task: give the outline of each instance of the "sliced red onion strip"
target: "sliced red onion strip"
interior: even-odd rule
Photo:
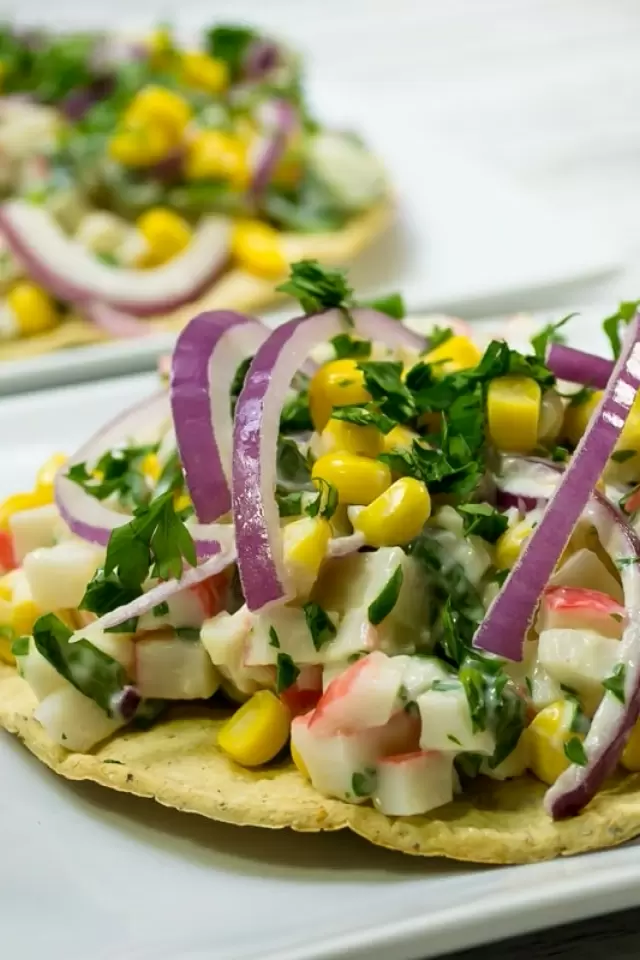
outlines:
[[[538,600],[580,515],[604,469],[621,433],[640,384],[640,319],[637,314],[628,329],[621,355],[599,405],[539,523],[474,637],[474,646],[515,661],[521,661],[525,635],[534,615]]]
[[[614,363],[606,358],[594,355],[560,344],[552,344],[546,360],[546,365],[557,378],[574,383],[588,385],[598,389],[605,389],[614,368]]]
[[[288,139],[296,123],[296,114],[292,104],[282,99],[274,99],[263,104],[261,110],[261,118],[264,122],[266,132],[258,141],[251,160],[251,166],[253,171],[251,187],[251,192],[254,198],[259,198],[269,186],[275,170],[286,148]]]
[[[506,456],[501,459],[500,472],[494,477],[497,491],[496,500],[499,507],[506,508],[515,507],[522,512],[532,510],[539,506],[540,502],[548,500],[552,495],[558,484],[558,471],[551,469],[546,461],[530,458]]]
[[[571,765],[556,781],[546,793],[544,803],[546,811],[556,819],[575,815],[594,797],[607,777],[613,772],[640,712],[640,571],[636,562],[640,554],[640,540],[614,507],[600,496],[589,504],[584,515],[596,528],[601,542],[613,560],[627,559],[631,562],[621,568],[620,573],[623,585],[627,624],[620,642],[618,663],[623,664],[625,669],[624,690],[624,705],[608,689],[596,712],[584,742],[587,761],[585,766]]]
[[[212,311],[195,316],[179,335],[172,358],[170,395],[177,445],[187,485],[198,519],[203,523],[212,523],[231,509],[230,483],[231,479],[233,428],[230,406],[230,390],[239,363],[255,352],[269,333],[257,320],[232,311]]]
[[[133,338],[148,335],[154,332],[152,326],[140,318],[123,312],[107,304],[93,301],[82,305],[82,313],[84,317],[100,329],[114,337],[121,338]]]
[[[278,510],[274,494],[276,477],[276,457],[280,412],[293,378],[315,346],[350,328],[343,313],[337,309],[320,314],[294,319],[274,330],[256,354],[247,375],[236,409],[234,429],[232,504],[237,536],[238,564],[245,598],[250,611],[258,610],[269,604],[283,602],[292,594],[284,568]],[[367,307],[351,311],[356,331],[360,336],[395,346],[409,346],[424,350],[424,339],[389,317]]]
[[[210,285],[227,263],[231,228],[227,218],[209,217],[203,219],[185,251],[164,265],[149,269],[114,268],[102,263],[76,241],[65,234],[45,209],[21,200],[11,200],[0,206],[0,231],[14,254],[24,265],[32,278],[61,300],[80,304],[93,301],[107,303],[128,313],[143,316],[164,313],[194,299]]]
[[[117,626],[134,617],[139,617],[153,609],[157,605],[164,602],[178,592],[198,584],[222,571],[235,560],[235,547],[233,541],[233,530],[230,524],[226,533],[221,527],[221,542],[217,542],[217,550],[213,551],[211,556],[196,567],[188,569],[180,579],[173,579],[162,582],[134,600],[106,614],[91,625],[92,629],[106,630]]]

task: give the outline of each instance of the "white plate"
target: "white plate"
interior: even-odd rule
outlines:
[[[540,198],[485,170],[450,145],[435,142],[419,122],[420,105],[415,93],[405,90],[396,102],[367,99],[358,88],[334,88],[329,83],[310,91],[319,116],[335,126],[347,126],[360,131],[385,160],[398,192],[398,224],[355,264],[349,274],[355,288],[363,297],[390,290],[401,290],[411,310],[446,310],[474,316],[519,308],[535,296],[534,307],[551,303],[561,289],[609,275],[620,261],[613,243],[587,222],[563,221],[562,211],[547,209]],[[164,334],[139,339],[62,351],[56,354],[0,365],[0,393],[14,392],[151,368],[172,338]]]
[[[115,956],[128,960],[331,960],[405,960],[428,957],[473,944],[640,903],[640,859],[636,846],[527,867],[496,869],[409,858],[376,849],[349,835],[309,836],[227,827],[88,785],[72,785],[54,776],[8,735],[0,734],[0,915],[2,919],[2,955],[15,960],[106,960]],[[151,392],[156,378],[145,375],[5,399],[0,407],[0,498],[31,483],[37,466],[55,450],[73,450],[106,418]],[[578,331],[584,348],[601,341],[593,323],[586,320]]]

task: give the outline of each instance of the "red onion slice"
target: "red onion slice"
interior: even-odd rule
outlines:
[[[252,176],[251,191],[254,198],[259,198],[269,185],[276,167],[286,148],[288,138],[295,126],[297,120],[296,113],[292,104],[282,99],[274,99],[263,104],[260,111],[260,118],[263,122],[266,131],[258,140],[251,159]]]
[[[100,329],[116,338],[133,338],[148,335],[154,332],[153,328],[143,320],[138,317],[123,312],[107,304],[93,301],[83,304],[82,311],[84,317]]]
[[[539,506],[540,502],[549,500],[557,486],[559,470],[550,466],[548,462],[540,459],[511,456],[506,456],[501,459],[500,471],[494,478],[496,486],[496,501],[498,506],[505,509],[515,507],[523,513]]]
[[[203,219],[185,251],[164,265],[150,269],[114,268],[102,263],[76,241],[65,234],[46,210],[21,200],[11,200],[0,206],[0,231],[14,254],[24,265],[32,278],[59,299],[80,304],[91,300],[106,303],[137,316],[144,316],[164,313],[194,299],[212,283],[227,262],[231,228],[228,219],[220,217],[207,217]]]
[[[605,389],[614,368],[614,363],[608,359],[571,348],[561,344],[552,344],[546,360],[547,367],[560,379],[574,383],[588,385],[598,389]]]
[[[212,311],[195,316],[179,335],[172,358],[170,395],[177,445],[188,489],[198,518],[202,523],[212,523],[232,508],[230,490],[233,436],[233,426],[230,405],[230,389],[240,361],[256,352],[269,333],[257,320],[231,311]]]
[[[222,571],[235,560],[235,547],[233,541],[233,529],[230,524],[227,529],[219,527],[220,539],[217,543],[217,550],[213,550],[209,557],[196,567],[188,569],[181,578],[162,582],[134,600],[106,614],[91,625],[92,629],[108,630],[132,618],[139,617],[153,609],[157,605],[166,601],[177,592],[196,585]]]
[[[640,385],[640,318],[637,314],[629,326],[621,354],[599,405],[539,523],[474,637],[474,646],[515,661],[521,660],[525,635],[534,615],[538,600],[575,525],[598,481],[618,440]]]
[[[586,766],[571,765],[546,793],[544,802],[546,811],[555,819],[575,815],[593,798],[609,774],[613,772],[640,712],[640,571],[636,562],[640,554],[640,540],[614,507],[602,498],[591,500],[585,515],[596,528],[600,539],[608,553],[615,560],[626,559],[630,562],[621,568],[627,624],[620,642],[620,653],[618,661],[625,669],[624,692],[625,703],[621,703],[608,689],[595,714],[584,743],[587,762]]]
[[[292,380],[313,348],[350,328],[344,314],[336,309],[323,313],[294,319],[274,330],[256,354],[247,375],[236,409],[233,446],[232,505],[237,538],[238,564],[245,598],[249,609],[255,611],[273,603],[284,602],[291,593],[283,563],[278,507],[275,499],[276,457],[280,413]],[[424,349],[425,340],[389,317],[369,308],[352,310],[355,331],[361,336],[393,346],[408,346],[418,350]]]

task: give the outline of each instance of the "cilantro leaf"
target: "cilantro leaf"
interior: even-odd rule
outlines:
[[[330,641],[336,634],[336,628],[333,622],[324,609],[317,602],[309,601],[303,605],[304,612],[306,621],[315,649],[320,650],[324,644]]]
[[[253,356],[248,356],[241,361],[236,370],[230,389],[230,394],[231,414],[234,415],[238,398],[243,389],[245,380],[250,366],[253,360]]]
[[[359,771],[354,773],[352,779],[352,791],[355,796],[361,798],[371,796],[375,789],[377,780],[377,774],[375,768],[367,767],[361,772]]]
[[[531,339],[531,345],[534,350],[534,354],[537,359],[541,361],[545,360],[549,346],[554,343],[558,344],[562,344],[566,342],[565,336],[559,332],[572,318],[578,315],[574,312],[564,317],[558,321],[545,326],[535,335]]]
[[[338,492],[335,486],[322,478],[316,477],[313,481],[314,486],[318,489],[318,495],[305,507],[305,512],[308,516],[313,517],[319,516],[325,519],[331,519],[337,510],[339,499]]]
[[[399,564],[387,582],[378,595],[371,603],[368,608],[368,618],[370,623],[374,626],[379,625],[392,611],[398,600],[403,583],[404,575],[402,566]]]
[[[362,426],[373,426],[385,435],[389,433],[396,424],[395,420],[378,410],[374,404],[351,404],[349,405],[337,406],[332,409],[331,418],[342,421],[351,423]]]
[[[258,38],[258,34],[252,29],[243,25],[219,25],[209,30],[206,35],[207,48],[209,53],[215,58],[224,61],[227,65],[232,82],[237,82],[243,75],[245,58],[251,44]]]
[[[358,364],[358,369],[362,371],[366,389],[377,403],[381,412],[389,417],[395,422],[404,422],[414,416],[416,411],[413,395],[402,379],[403,369],[402,363],[390,361],[364,361]]]
[[[625,663],[618,663],[614,668],[611,674],[602,681],[602,686],[618,699],[620,703],[625,704],[625,695],[624,690],[626,675]]]
[[[283,488],[277,486],[275,495],[280,517],[300,516],[303,511],[303,491],[292,491],[288,493],[283,492]]]
[[[508,521],[507,517],[489,504],[481,503],[470,503],[458,506],[458,512],[463,514],[465,531],[467,536],[474,534],[491,543],[495,543],[508,527]]]
[[[623,324],[628,324],[635,314],[640,306],[640,300],[638,301],[628,301],[620,303],[617,311],[613,314],[605,319],[602,324],[604,332],[609,340],[614,358],[617,359],[620,354],[621,348],[621,328]]]
[[[581,741],[578,737],[572,737],[564,746],[564,754],[570,762],[579,766],[587,766],[588,759],[583,745]]]
[[[291,265],[291,272],[288,280],[276,287],[277,291],[282,292],[298,300],[304,312],[308,314],[334,308],[341,308],[348,310],[353,304],[353,291],[347,281],[344,271],[324,267],[316,260],[300,260]]]
[[[280,436],[278,440],[277,451],[277,472],[278,484],[287,492],[302,489],[311,489],[311,471],[307,460],[297,443],[293,439]]]
[[[131,447],[117,447],[104,453],[90,470],[86,463],[73,464],[67,472],[66,476],[92,496],[101,501],[115,494],[124,506],[138,506],[148,502],[152,495],[142,470],[142,462],[146,456],[157,451],[157,444]]]
[[[359,301],[358,306],[368,307],[397,320],[402,320],[406,315],[406,307],[402,295],[397,292],[366,301]]]
[[[278,695],[293,685],[296,681],[300,671],[289,654],[280,651],[277,656],[276,675],[276,692]]]
[[[136,599],[141,593],[140,586],[128,587],[123,584],[115,573],[105,576],[104,569],[99,569],[87,586],[83,597],[79,605],[79,609],[90,611],[100,617],[109,612]]]
[[[331,340],[335,353],[336,359],[355,358],[366,358],[371,354],[372,345],[370,341],[353,338],[347,333],[335,335]]]
[[[27,656],[29,652],[30,642],[30,636],[18,636],[13,641],[11,647],[11,653],[16,658]]]
[[[610,459],[615,463],[622,464],[626,462],[636,456],[637,451],[630,449],[625,449],[621,450],[614,451],[611,455]]]
[[[281,644],[277,632],[273,626],[270,626],[269,631],[269,646],[278,649],[280,649]]]
[[[448,327],[441,327],[437,325],[431,330],[428,339],[428,344],[427,351],[429,352],[444,344],[455,335],[452,328]]]

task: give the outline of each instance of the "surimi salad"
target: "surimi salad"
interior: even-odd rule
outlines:
[[[640,771],[640,543],[635,527],[640,501],[640,327],[635,304],[624,304],[605,323],[616,359],[610,361],[574,350],[563,342],[569,317],[539,331],[525,355],[497,338],[481,350],[467,326],[454,320],[422,337],[403,324],[403,301],[396,294],[365,305],[358,301],[344,274],[305,260],[293,265],[285,291],[299,299],[303,314],[271,332],[252,317],[229,311],[201,312],[181,332],[169,364],[169,385],[109,423],[69,458],[57,453],[39,471],[33,490],[15,494],[0,504],[0,647],[36,697],[35,718],[53,743],[82,754],[124,730],[162,726],[176,701],[228,712],[211,748],[237,768],[260,770],[289,759],[318,793],[395,817],[429,813],[472,791],[479,779],[536,778],[546,784],[545,809],[554,820],[580,813],[616,767]]]

